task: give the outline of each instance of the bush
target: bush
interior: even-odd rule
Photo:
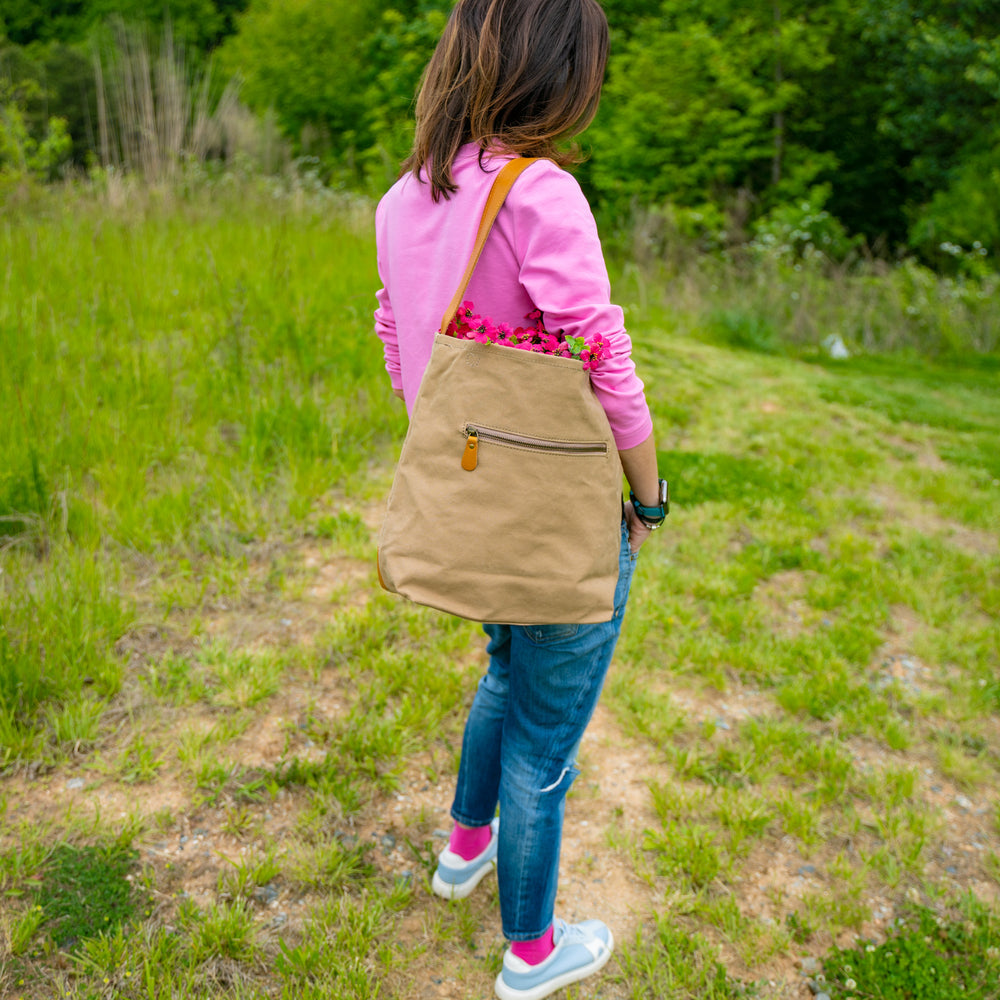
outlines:
[[[981,275],[988,269],[995,269],[997,257],[1000,252],[1000,136],[993,146],[966,160],[956,173],[948,187],[938,192],[920,214],[910,231],[910,242],[928,263],[947,272]]]
[[[0,104],[0,183],[18,181],[27,178],[46,181],[54,179],[63,165],[68,161],[72,147],[65,120],[57,117],[49,118],[43,135],[37,138],[30,134],[22,110],[12,101]]]
[[[778,205],[753,226],[754,237],[749,246],[756,253],[791,260],[815,258],[819,256],[836,261],[844,261],[859,245],[859,238],[849,236],[841,223],[823,208],[830,194],[829,186],[815,186],[804,199]]]

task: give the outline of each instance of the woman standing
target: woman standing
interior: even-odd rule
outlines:
[[[488,626],[490,666],[480,682],[466,726],[452,814],[456,824],[433,879],[434,892],[449,898],[465,897],[496,866],[503,931],[510,942],[495,989],[501,1000],[537,1000],[602,968],[614,948],[611,930],[597,919],[570,926],[553,916],[565,796],[578,772],[575,755],[598,699],[619,633],[638,550],[665,515],[648,406],[633,364],[621,309],[610,303],[610,286],[594,219],[578,183],[561,168],[572,159],[557,144],[584,129],[596,112],[607,57],[608,26],[597,0],[458,0],[428,68],[418,98],[415,146],[401,177],[380,202],[375,220],[381,288],[375,317],[393,390],[412,410],[443,310],[458,282],[497,170],[515,156],[543,157],[519,178],[501,210],[466,292],[481,315],[515,326],[539,310],[548,328],[588,340],[601,333],[609,347],[590,375],[593,388],[608,417],[632,493],[623,513],[619,574],[612,619],[596,625]],[[574,502],[553,483],[553,510],[571,517]]]

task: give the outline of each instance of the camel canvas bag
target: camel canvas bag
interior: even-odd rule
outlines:
[[[443,320],[417,396],[388,501],[378,545],[378,573],[382,586],[415,602],[480,622],[514,624],[596,623],[613,617],[620,548],[622,469],[608,419],[579,360],[458,339],[443,334],[457,310],[499,209],[516,178],[533,160],[520,157],[506,164],[494,182],[466,271]]]

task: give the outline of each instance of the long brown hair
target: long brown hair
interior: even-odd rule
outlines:
[[[416,108],[416,131],[413,151],[402,167],[418,176],[426,167],[435,202],[457,190],[451,167],[460,146],[471,141],[480,146],[480,162],[486,149],[497,146],[524,156],[547,156],[564,165],[577,159],[576,150],[561,150],[557,143],[582,131],[596,114],[608,52],[608,24],[598,0],[458,0],[423,77]]]

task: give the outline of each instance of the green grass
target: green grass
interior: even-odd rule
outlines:
[[[933,997],[937,1000],[989,1000],[997,996],[997,983],[1000,976],[1000,950],[997,946],[1000,929],[996,915],[972,897],[966,897],[948,921],[926,907],[914,907],[902,917],[890,938],[881,944],[866,943],[852,949],[837,949],[824,963],[827,990],[833,1000],[851,997],[863,997],[875,1000],[905,1000],[910,997]]]
[[[406,801],[412,786],[449,787],[482,654],[476,627],[380,595],[373,573],[374,530],[406,419],[389,392],[371,322],[375,273],[369,208],[338,196],[223,183],[202,191],[52,192],[5,212],[0,230],[0,398],[9,402],[0,432],[0,994],[18,996],[400,997],[430,989],[442,956],[469,997],[487,992],[501,955],[495,890],[443,907],[426,892],[443,821]],[[672,480],[672,517],[644,550],[605,701],[647,780],[641,822],[629,826],[621,805],[607,847],[646,886],[640,932],[626,937],[601,988],[610,997],[765,997],[773,958],[827,954],[826,980],[846,995],[896,997],[910,982],[889,967],[926,945],[947,978],[964,948],[991,968],[999,942],[994,912],[961,899],[968,887],[1000,880],[1000,624],[1000,369],[992,356],[930,361],[907,354],[824,362],[812,342],[789,354],[804,314],[777,308],[781,275],[702,276],[721,285],[717,303],[697,281],[655,286],[633,275],[618,282],[657,426],[660,469]],[[787,276],[822,316],[848,315],[853,285]],[[831,950],[875,921],[876,900],[905,923],[857,954]],[[795,895],[779,884],[751,894],[749,883],[773,861],[812,872]],[[607,780],[573,804],[576,819],[618,790]],[[200,855],[197,827],[226,839]],[[955,834],[956,795],[973,804]],[[882,329],[886,342],[911,343],[911,332]],[[928,313],[956,326],[945,302]],[[992,321],[984,303],[976,317],[982,335]],[[113,803],[93,813],[91,790]],[[194,893],[196,861],[210,870]],[[923,911],[943,920],[925,934]],[[380,839],[392,826],[395,853]]]
[[[0,634],[0,736],[9,756],[44,756],[46,750],[28,735],[40,707],[80,695],[83,677],[98,698],[109,699],[121,684],[121,662],[112,647],[137,614],[131,588],[121,586],[121,574],[140,572],[143,561],[155,555],[157,583],[182,605],[216,585],[205,562],[237,569],[248,547],[285,530],[302,531],[311,519],[322,536],[358,535],[354,512],[315,513],[317,499],[333,492],[373,499],[366,471],[372,458],[388,462],[402,425],[400,413],[380,379],[380,349],[370,333],[369,291],[376,277],[366,235],[335,200],[311,201],[297,211],[291,198],[270,199],[265,191],[226,192],[225,188],[191,202],[136,190],[120,210],[84,198],[48,199],[40,213],[14,210],[0,224],[5,269],[0,282],[0,386],[10,408],[0,430],[0,539],[11,551],[5,562],[4,613]],[[64,609],[58,619],[45,611],[54,605]]]
[[[40,880],[32,898],[41,918],[41,926],[50,940],[59,947],[69,948],[86,939],[115,931],[118,926],[132,918],[137,908],[137,895],[128,879],[138,855],[128,844],[113,843],[81,846],[61,844],[54,849],[37,876]]]
[[[677,1000],[692,998],[696,1000],[730,1000],[757,995],[755,990],[735,981],[728,976],[722,964],[712,957],[712,949],[702,936],[661,917],[631,947],[627,947],[621,962],[620,978],[626,988],[626,996],[633,1000],[650,997]]]

